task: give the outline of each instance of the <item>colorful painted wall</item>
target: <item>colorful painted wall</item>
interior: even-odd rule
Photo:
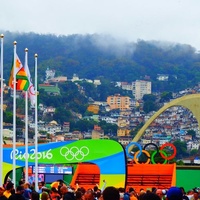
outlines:
[[[107,185],[112,185],[118,187],[125,187],[126,171],[126,155],[124,149],[118,142],[111,140],[80,140],[76,141],[70,141],[50,143],[42,144],[38,145],[38,152],[37,156],[38,160],[38,164],[67,164],[76,163],[83,162],[81,163],[87,162],[95,164],[99,167],[100,171],[100,188],[103,183],[103,179],[107,181]],[[25,166],[25,160],[26,156],[25,151],[25,146],[20,146],[22,147],[17,147],[15,152],[13,152],[13,148],[4,148],[3,155],[3,172],[4,176],[3,179],[5,179],[6,174],[13,169],[13,159],[15,156],[16,162],[16,168]],[[35,146],[28,146],[28,161],[29,166],[35,165],[35,156],[36,158]]]
[[[177,178],[176,179],[176,186],[180,187],[182,186],[184,187],[186,191],[190,190],[196,187],[200,187],[200,167],[198,166],[177,166],[176,171]]]

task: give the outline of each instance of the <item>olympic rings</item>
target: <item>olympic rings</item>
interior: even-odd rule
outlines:
[[[167,160],[170,160],[174,158],[176,154],[176,148],[173,144],[169,143],[167,143],[163,144],[160,148],[160,150],[163,150],[166,146],[170,146],[173,150],[173,154],[171,156],[167,157],[168,156],[164,154],[164,156],[162,152],[160,155],[163,156],[161,157]]]
[[[133,142],[132,142],[128,144],[126,148],[126,153],[128,157],[132,158],[135,162],[137,164],[139,164],[139,157],[144,153],[147,157],[148,158],[145,164],[148,164],[151,160],[151,163],[156,164],[154,158],[156,154],[156,153],[160,153],[160,156],[166,160],[162,163],[165,164],[166,164],[168,160],[169,160],[173,159],[176,155],[176,148],[173,144],[169,143],[167,143],[163,144],[159,149],[158,146],[156,144],[152,143],[145,144],[143,149],[142,151],[142,147],[139,143]],[[140,150],[136,152],[134,156],[130,154],[128,150],[129,150],[131,146],[135,146],[134,145],[138,147],[139,149]],[[155,147],[156,149],[152,154],[151,156],[147,150],[146,152],[146,147],[148,146],[151,145]],[[167,146],[171,147],[173,150],[173,154],[169,156],[167,154],[164,150],[165,146],[166,148]]]
[[[151,161],[153,164],[157,164],[156,163],[154,159],[155,155],[156,155],[157,151],[154,151],[152,155],[151,156]],[[166,152],[162,151],[164,150],[159,150],[160,155],[165,154],[163,155],[167,156]],[[167,163],[167,159],[164,159],[166,160],[162,163],[165,164]]]
[[[69,149],[68,147],[62,147],[60,150],[60,154],[64,157],[65,157],[66,160],[71,161],[74,159],[77,159],[75,160],[80,161],[84,159],[84,157],[88,155],[89,154],[89,150],[88,147],[84,146],[80,148],[80,151],[78,147],[74,146]]]
[[[150,146],[151,145],[155,147],[158,153],[159,149],[158,146],[156,144],[152,143],[147,143],[149,144],[144,144],[146,145],[142,148],[145,150],[147,146]]]
[[[126,147],[126,150],[127,156],[133,159],[134,157],[134,156],[130,154],[128,150],[129,150],[130,147],[136,145],[139,149],[140,151],[137,157],[138,158],[141,156],[142,152],[142,148],[140,144],[135,142],[133,142],[129,143]]]
[[[143,164],[147,164],[151,161],[150,157],[151,157],[149,152],[145,150],[142,150],[142,152],[146,155],[148,159],[147,159],[146,163]],[[141,151],[137,151],[134,156],[134,160],[136,164],[140,164],[138,161],[138,155],[140,152]]]

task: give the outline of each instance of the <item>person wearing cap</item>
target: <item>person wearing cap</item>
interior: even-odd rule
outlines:
[[[171,187],[167,192],[167,200],[183,200],[183,195],[182,190],[178,187]]]
[[[23,195],[24,190],[23,186],[18,186],[16,189],[16,193],[13,194],[7,199],[12,200],[25,200],[25,197]]]

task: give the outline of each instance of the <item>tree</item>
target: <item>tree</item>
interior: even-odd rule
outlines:
[[[143,109],[145,113],[148,113],[152,111],[156,111],[157,110],[157,106],[155,102],[149,101],[145,102],[144,103]]]
[[[187,133],[187,135],[191,135],[193,140],[194,138],[195,140],[196,134],[197,133],[193,130],[188,130]]]
[[[198,152],[198,150],[197,149],[193,149],[190,151],[190,155],[192,155],[192,156],[197,154]]]
[[[170,99],[174,98],[172,96],[172,92],[163,92],[161,95],[160,103],[161,102],[169,102],[170,100]]]
[[[175,157],[180,158],[182,158],[186,156],[188,156],[187,147],[187,146],[186,142],[183,142],[179,140],[177,140],[172,144],[174,144],[177,150],[177,156]]]

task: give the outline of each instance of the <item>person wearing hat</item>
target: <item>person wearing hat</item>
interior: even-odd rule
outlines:
[[[183,200],[183,195],[182,190],[178,187],[171,187],[167,192],[167,200]]]

